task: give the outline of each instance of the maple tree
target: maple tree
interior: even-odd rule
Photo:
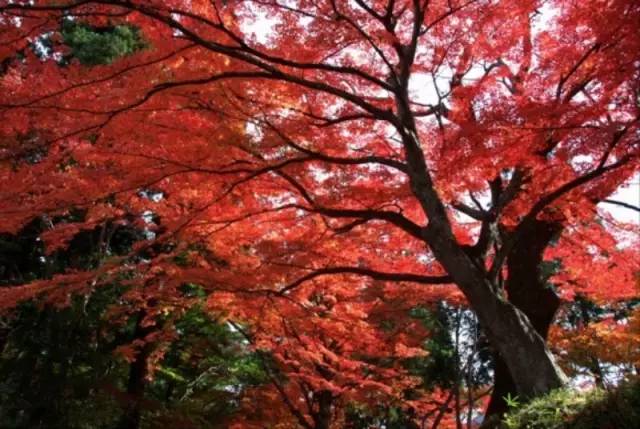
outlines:
[[[2,59],[0,203],[3,231],[15,232],[36,216],[61,214],[80,206],[87,212],[81,221],[57,223],[41,236],[52,252],[64,246],[79,232],[138,213],[135,223],[150,238],[136,246],[136,259],[111,258],[91,271],[71,271],[2,291],[2,308],[45,293],[53,303],[95,288],[104,277],[136,269],[126,298],[144,325],[190,304],[178,292],[185,283],[199,284],[209,295],[209,308],[251,328],[248,337],[272,353],[283,369],[301,383],[274,393],[280,402],[306,388],[313,391],[308,411],[288,406],[293,422],[306,427],[329,427],[331,410],[342,397],[373,400],[369,389],[395,398],[412,383],[402,369],[372,365],[375,354],[411,357],[428,333],[414,330],[406,315],[411,308],[444,300],[472,308],[495,352],[495,385],[487,413],[501,413],[507,394],[530,397],[563,385],[566,379],[545,341],[562,298],[570,300],[575,292],[614,301],[636,295],[638,232],[610,218],[600,204],[639,171],[640,6],[633,1],[539,2],[364,0],[144,1],[77,1],[0,2],[0,55]],[[100,49],[100,57],[90,56],[82,44],[107,40],[117,41],[117,50]],[[171,341],[169,324],[163,325],[149,341]],[[544,274],[545,263],[562,260],[563,270]],[[391,336],[382,327],[390,320],[399,327]],[[143,344],[122,351],[140,355]]]
[[[602,388],[609,388],[622,373],[632,373],[638,364],[638,311],[635,300],[618,302],[612,306],[602,307],[584,298],[579,298],[574,303],[573,308],[569,308],[565,317],[570,323],[561,324],[553,327],[550,340],[554,347],[562,351],[562,360],[569,373],[577,374],[592,374],[596,385]]]

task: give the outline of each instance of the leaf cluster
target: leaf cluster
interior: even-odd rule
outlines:
[[[102,27],[95,27],[90,25],[69,20],[64,20],[61,32],[64,43],[71,49],[71,57],[76,58],[83,65],[88,66],[105,65],[110,64],[119,58],[127,56],[146,48],[148,45],[137,27],[125,24]]]

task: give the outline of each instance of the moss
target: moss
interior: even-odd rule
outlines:
[[[640,428],[640,381],[623,383],[619,388],[611,392],[596,389],[589,392],[582,393],[567,389],[556,390],[543,397],[537,398],[519,407],[506,415],[501,429],[629,429]]]

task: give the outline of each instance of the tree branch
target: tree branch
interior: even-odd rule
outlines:
[[[640,214],[640,207],[624,202],[610,199],[605,199],[600,202],[622,207],[639,212]]]
[[[564,195],[589,182],[603,175],[624,165],[631,159],[627,156],[614,163],[607,166],[598,167],[590,172],[578,177],[573,180],[566,183],[555,190],[539,199],[533,206],[516,227],[511,236],[497,253],[493,263],[489,272],[490,279],[495,280],[508,255],[517,243],[524,232],[542,211],[549,205]]]
[[[339,266],[335,267],[327,267],[314,270],[289,284],[278,291],[279,294],[285,294],[299,286],[305,282],[321,276],[341,274],[352,274],[371,278],[375,280],[401,282],[410,282],[424,284],[447,284],[453,282],[449,276],[430,276],[408,273],[397,273],[383,272],[365,268],[344,266]]]
[[[299,192],[303,199],[309,203],[311,207],[300,206],[299,208],[305,210],[318,213],[324,216],[335,218],[355,218],[367,220],[382,220],[392,224],[398,227],[413,237],[423,240],[423,228],[406,217],[399,213],[385,210],[365,209],[341,209],[324,207],[317,204],[315,200],[299,181],[282,171],[275,172],[290,184]]]

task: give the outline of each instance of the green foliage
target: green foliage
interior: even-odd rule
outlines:
[[[451,387],[456,377],[455,348],[450,336],[451,321],[446,308],[438,307],[436,309],[416,308],[412,310],[412,317],[419,319],[424,326],[429,330],[430,335],[424,346],[428,353],[426,356],[417,357],[407,360],[406,365],[413,375],[420,376],[424,381],[425,387],[430,390],[436,386],[446,388]]]
[[[71,297],[70,304],[62,307],[45,305],[37,300],[24,303],[11,313],[0,318],[0,429],[46,428],[51,429],[112,429],[117,427],[123,412],[132,365],[114,354],[116,349],[138,339],[136,314],[115,322],[108,316],[110,308],[123,304],[124,287],[116,285],[99,287],[90,294]],[[235,412],[245,388],[267,382],[262,363],[269,356],[261,356],[251,351],[240,333],[209,315],[196,305],[175,321],[176,338],[158,365],[153,378],[145,383],[141,428],[169,427],[218,428],[225,417]],[[53,224],[83,220],[84,213],[74,211],[61,218],[36,218],[16,235],[0,234],[0,289],[31,280],[45,278],[69,268],[84,269],[94,267],[110,255],[126,254],[143,235],[133,227],[108,222],[91,230],[83,230],[71,239],[67,248],[48,254],[38,236]],[[199,285],[185,284],[181,290],[186,297],[203,299],[207,294]],[[174,318],[167,314],[156,329]]]
[[[112,356],[113,344],[98,335],[105,325],[100,316],[109,304],[120,293],[114,288],[103,288],[89,297],[76,297],[71,305],[64,308],[42,307],[33,302],[23,304],[13,319],[9,321],[11,328],[0,358],[0,420],[4,429],[11,429],[39,427],[84,429],[106,427],[113,427],[120,413],[120,409],[115,400],[99,387],[114,382],[126,374],[126,368],[117,365]]]
[[[610,392],[596,389],[586,393],[581,393],[566,389],[559,389],[543,397],[537,398],[507,414],[502,425],[502,429],[592,429],[623,428],[627,429],[640,428],[640,381],[624,383],[614,391]]]
[[[480,386],[488,383],[492,380],[491,367],[491,353],[482,335],[477,334],[482,332],[472,313],[464,309],[443,305],[439,305],[434,308],[416,308],[412,310],[412,316],[420,321],[426,327],[430,334],[424,345],[428,355],[414,358],[407,361],[407,367],[413,375],[421,377],[424,381],[423,388],[429,390],[435,387],[444,388],[450,388],[464,376],[464,383],[470,383],[474,386]],[[466,361],[472,353],[471,374],[462,374]],[[467,342],[461,341],[456,345],[453,337],[456,331],[460,331],[460,336],[467,338]],[[469,341],[477,336],[477,340]]]
[[[552,283],[548,283],[549,279],[556,274],[562,270],[562,261],[557,258],[555,259],[542,261],[539,265],[538,274],[542,282],[547,284],[548,287],[553,287]]]
[[[122,413],[122,394],[126,389],[130,364],[113,354],[118,346],[130,343],[135,336],[135,322],[115,326],[103,317],[108,308],[121,298],[122,288],[104,286],[88,297],[76,296],[71,305],[63,308],[43,307],[34,302],[24,303],[9,322],[9,334],[0,356],[0,428],[7,429],[47,428],[52,429],[110,429],[116,427]],[[262,357],[251,351],[239,333],[210,317],[201,308],[193,307],[176,322],[177,337],[159,364],[152,380],[147,383],[141,428],[167,427],[218,428],[217,424],[237,410],[241,396],[246,388],[268,382],[262,363]]]
[[[507,405],[511,410],[520,406],[520,401],[518,397],[519,396],[512,396],[509,392],[504,398],[505,401]]]
[[[92,66],[109,64],[117,59],[134,53],[147,47],[147,43],[143,38],[138,28],[128,25],[118,25],[106,27],[93,27],[84,23],[78,23],[74,21],[67,20],[63,22],[61,33],[65,44],[71,49],[71,56],[78,59],[81,64],[88,66]]]
[[[216,322],[197,306],[188,311],[175,325],[179,337],[171,346],[164,358],[147,393],[149,397],[156,399],[156,407],[146,418],[154,424],[169,423],[179,420],[186,421],[194,428],[211,428],[214,422],[220,421],[225,417],[236,411],[242,393],[245,388],[265,383],[267,378],[258,355],[250,351],[240,334],[231,329],[228,325]]]

